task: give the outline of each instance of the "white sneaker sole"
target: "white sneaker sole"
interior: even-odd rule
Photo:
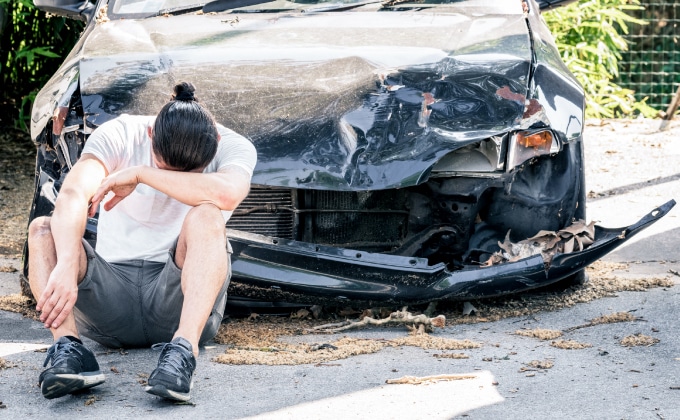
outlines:
[[[105,374],[98,372],[86,374],[62,374],[48,375],[43,381],[41,385],[41,391],[44,397],[48,399],[57,398],[72,393],[99,385],[105,381]]]
[[[191,397],[190,396],[191,388],[194,386],[192,381],[189,392],[183,393],[171,390],[161,385],[150,386],[146,386],[145,389],[146,392],[166,399],[183,402],[189,401]]]

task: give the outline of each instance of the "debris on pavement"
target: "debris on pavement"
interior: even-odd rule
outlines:
[[[524,365],[524,367],[520,368],[520,372],[530,371],[535,370],[545,370],[550,369],[554,366],[554,362],[547,360],[534,360]]]
[[[473,379],[478,378],[474,375],[466,375],[446,374],[441,375],[435,375],[422,377],[410,376],[404,376],[400,378],[394,379],[388,379],[384,382],[387,384],[428,384],[437,382],[442,381],[449,381],[462,380]]]
[[[35,301],[25,296],[17,294],[10,295],[0,296],[0,310],[2,310],[22,314],[24,317],[39,321],[39,315],[35,308]]]
[[[653,337],[638,333],[639,334],[630,335],[623,338],[620,342],[621,345],[625,347],[644,346],[651,346],[660,342],[660,340]]]
[[[544,329],[538,328],[536,329],[523,329],[515,331],[515,335],[518,335],[527,337],[536,338],[542,340],[553,340],[562,336],[564,334],[558,330]]]
[[[368,339],[343,337],[331,342],[319,343],[301,343],[291,342],[290,338],[308,334],[315,321],[299,320],[299,325],[295,325],[288,320],[270,316],[271,321],[254,323],[246,320],[236,320],[221,326],[215,341],[228,346],[224,353],[212,358],[215,362],[229,364],[293,365],[304,364],[314,364],[343,359],[357,355],[374,353],[388,347],[397,347],[408,346],[436,350],[468,350],[482,347],[482,344],[468,339],[460,340],[426,334],[412,334],[392,339]],[[287,341],[279,340],[282,336],[288,337]]]
[[[588,343],[581,343],[574,340],[557,340],[551,342],[550,345],[556,348],[570,350],[590,348],[592,345]]]
[[[590,327],[597,325],[604,324],[616,323],[625,322],[629,322],[643,320],[639,317],[636,317],[629,312],[618,312],[606,315],[605,315],[592,319],[588,323],[568,328],[564,332],[570,332],[578,329]]]
[[[434,354],[433,357],[438,358],[462,359],[469,359],[469,355],[462,353],[444,353],[440,354]]]
[[[333,323],[316,326],[310,329],[311,332],[335,333],[355,328],[358,328],[370,325],[378,326],[388,324],[403,324],[409,328],[414,330],[418,333],[431,332],[434,327],[443,328],[446,324],[446,316],[440,315],[431,318],[424,314],[414,315],[404,307],[401,311],[392,312],[387,318],[377,319],[365,315],[362,319],[353,321],[348,320],[337,323]]]
[[[13,363],[8,361],[3,358],[0,357],[0,370],[12,368],[17,366]]]

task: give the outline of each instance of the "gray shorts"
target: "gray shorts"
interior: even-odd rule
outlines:
[[[114,263],[109,263],[96,253],[84,239],[83,244],[87,257],[87,272],[78,289],[78,297],[74,312],[76,321],[80,334],[111,348],[148,347],[156,343],[170,342],[179,324],[183,300],[183,294],[181,290],[181,271],[174,262],[174,249],[170,250],[170,254],[167,263],[136,260]],[[227,289],[231,274],[230,262],[228,274],[200,338],[201,344],[214,337],[222,321],[227,297]]]

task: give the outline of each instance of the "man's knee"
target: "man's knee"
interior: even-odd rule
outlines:
[[[29,246],[38,246],[46,240],[53,241],[52,237],[51,226],[51,217],[41,216],[43,217],[38,217],[31,221],[29,225],[28,232],[28,238]]]
[[[212,232],[219,235],[224,235],[226,231],[224,219],[221,210],[213,204],[203,204],[194,207],[190,210],[185,219],[183,228],[190,231],[194,231],[199,230],[203,232]]]

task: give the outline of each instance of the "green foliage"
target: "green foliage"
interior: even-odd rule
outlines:
[[[649,117],[655,116],[657,111],[646,105],[644,101],[636,101],[632,90],[622,88],[612,81],[618,76],[618,63],[621,58],[621,52],[628,50],[628,44],[623,35],[628,33],[628,23],[645,24],[645,22],[630,16],[627,12],[642,8],[637,0],[581,0],[568,6],[555,9],[542,14],[555,38],[556,43],[564,61],[585,89],[587,97],[586,117],[609,118],[620,116],[629,116],[637,112]]]
[[[11,124],[20,129],[27,130],[31,107],[36,94],[54,72],[77,41],[84,23],[61,17],[49,17],[35,8],[31,0],[0,0],[0,7],[4,8],[8,21],[3,31],[0,43],[0,73],[3,89],[0,94],[1,124]]]

